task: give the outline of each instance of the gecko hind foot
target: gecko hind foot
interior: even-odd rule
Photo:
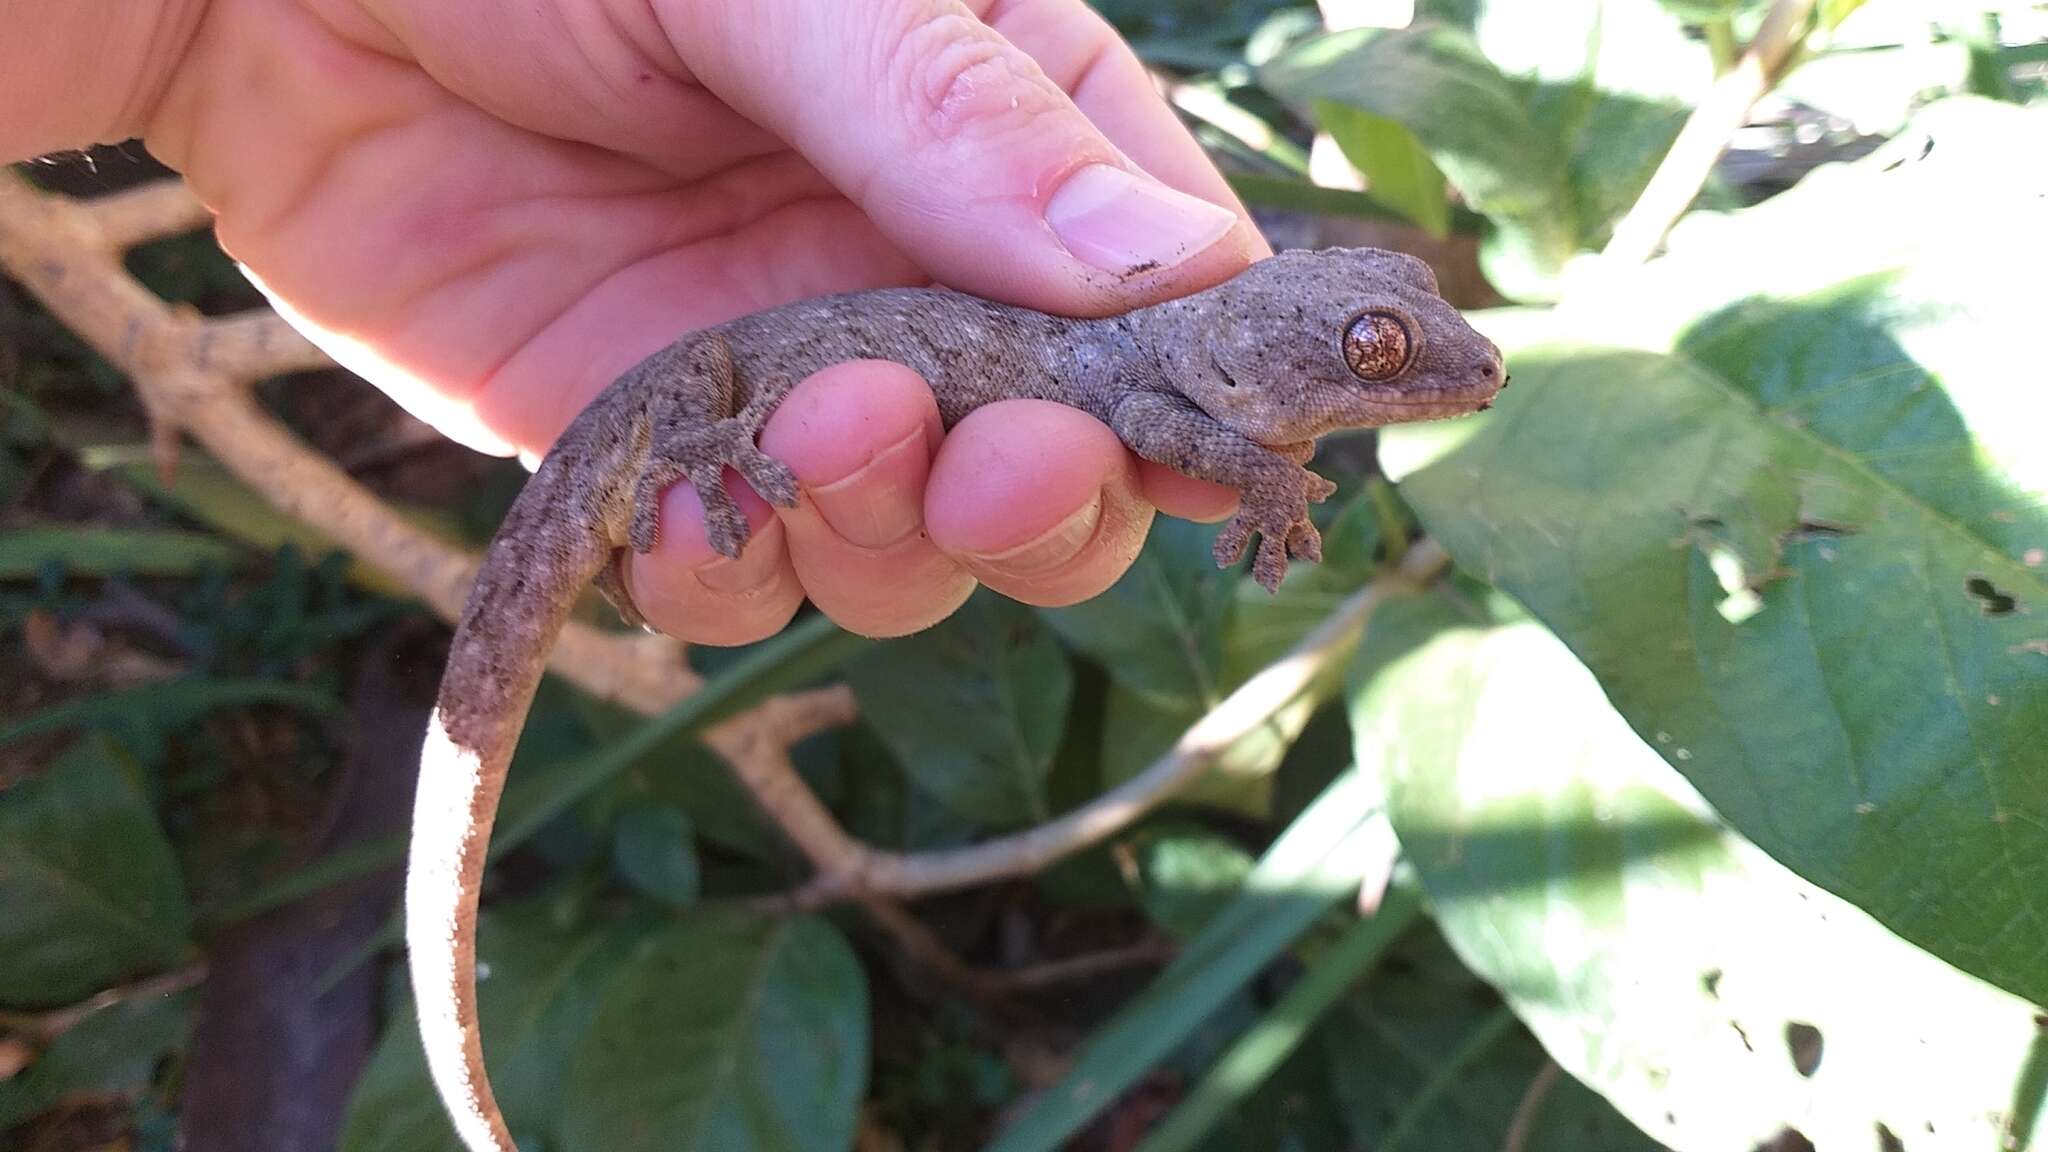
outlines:
[[[700,428],[685,431],[655,445],[635,487],[629,542],[638,553],[651,550],[657,539],[661,492],[678,480],[687,480],[697,494],[703,509],[706,538],[715,552],[727,558],[738,558],[751,534],[750,524],[724,484],[725,469],[732,468],[766,501],[781,508],[797,505],[798,482],[787,466],[763,453],[753,441],[759,421],[749,412]]]

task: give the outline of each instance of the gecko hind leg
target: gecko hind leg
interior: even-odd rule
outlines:
[[[637,552],[651,551],[657,539],[661,492],[678,480],[688,480],[703,506],[707,540],[719,555],[737,559],[750,535],[749,523],[724,486],[724,470],[730,466],[765,499],[778,506],[793,507],[797,501],[797,480],[786,466],[763,453],[756,443],[760,428],[790,388],[781,381],[757,387],[751,401],[735,413],[732,409],[737,388],[730,348],[715,332],[681,344],[652,370],[651,425],[647,459],[635,484],[628,541]]]

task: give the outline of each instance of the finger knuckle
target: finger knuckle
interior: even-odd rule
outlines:
[[[1024,131],[1035,119],[1060,108],[1065,97],[1032,58],[956,4],[920,4],[891,49],[885,73],[899,96],[909,133],[933,143],[980,142]]]

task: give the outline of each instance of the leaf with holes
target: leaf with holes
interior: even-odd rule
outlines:
[[[731,908],[691,910],[649,939],[612,982],[572,1056],[563,1146],[569,1152],[639,1152],[650,1148],[682,1152],[802,1152],[850,1147],[867,1075],[869,1040],[867,989],[859,963],[838,933],[822,920],[806,917],[775,919]]]
[[[1562,1067],[1600,1093],[1649,1135],[1682,1152],[1760,1147],[1791,1126],[1820,1150],[2011,1147],[2041,1095],[2027,1068],[2039,1033],[2031,1006],[1911,946],[1853,907],[1798,878],[1710,816],[1699,796],[1613,710],[1593,677],[1560,641],[1499,594],[1461,590],[1385,604],[1353,668],[1352,713],[1360,763],[1385,771],[1394,828],[1429,897],[1440,927],[1464,961],[1498,989]]]
[[[1515,382],[1491,416],[1438,432],[1388,436],[1385,458],[1419,515],[1465,568],[1497,582],[1554,629],[1595,673],[1618,710],[1745,835],[1793,869],[1951,962],[2040,1002],[2048,1002],[2048,474],[2037,440],[2048,425],[2048,392],[2014,383],[2013,366],[2038,358],[2022,261],[2009,279],[1948,263],[1951,246],[1934,244],[1927,261],[1764,297],[1755,242],[1737,220],[1717,231],[1715,250],[1663,272],[1675,298],[1708,302],[1704,313],[1675,324],[1668,352],[1571,346],[1509,352]],[[1920,205],[1964,193],[1891,157],[1875,157],[1858,182],[1773,207],[1761,220],[1773,259],[1810,278],[1803,254],[1851,272],[1862,252],[1831,217],[1918,218]],[[1945,136],[1942,154],[1982,180],[1963,135]],[[2010,134],[1986,133],[1982,147],[2009,151]]]

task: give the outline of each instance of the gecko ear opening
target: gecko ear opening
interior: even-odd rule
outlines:
[[[1347,324],[1342,334],[1342,348],[1344,360],[1353,375],[1363,382],[1382,383],[1398,377],[1413,363],[1419,351],[1419,332],[1412,319],[1395,309],[1375,308],[1360,313]]]

